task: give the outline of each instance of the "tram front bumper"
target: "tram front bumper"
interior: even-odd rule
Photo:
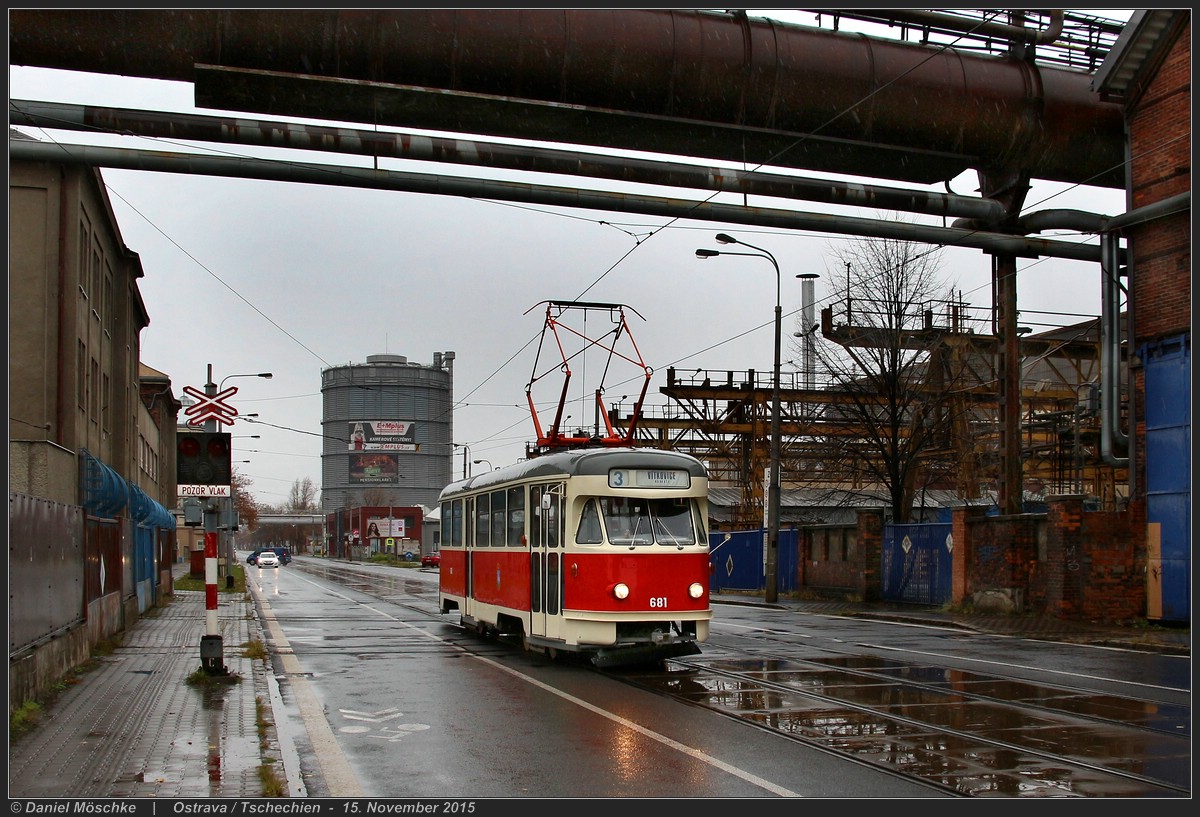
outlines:
[[[603,668],[650,663],[675,657],[700,654],[702,649],[693,641],[681,641],[672,643],[658,644],[645,644],[599,649],[592,655],[591,664]]]

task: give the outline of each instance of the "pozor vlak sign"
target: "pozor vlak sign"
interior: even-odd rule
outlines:
[[[231,453],[231,438],[229,432],[179,431],[176,436],[177,446],[176,456],[178,497],[230,497],[232,480]]]

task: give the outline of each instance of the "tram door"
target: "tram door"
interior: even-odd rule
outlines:
[[[561,575],[563,531],[563,483],[548,483],[531,486],[529,499],[530,519],[529,531],[531,635],[555,638],[561,637]]]

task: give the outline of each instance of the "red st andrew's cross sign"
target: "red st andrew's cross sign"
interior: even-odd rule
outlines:
[[[232,386],[215,395],[209,395],[190,386],[184,386],[183,391],[187,394],[197,399],[196,403],[186,408],[184,413],[190,418],[186,424],[193,427],[200,427],[207,419],[212,419],[219,423],[232,426],[238,414],[237,410],[223,401],[237,393],[237,387]]]

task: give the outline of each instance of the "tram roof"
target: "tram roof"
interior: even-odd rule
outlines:
[[[441,497],[515,480],[555,477],[605,475],[613,467],[634,467],[642,469],[686,469],[693,478],[708,478],[707,470],[702,462],[691,455],[680,452],[633,447],[597,448],[568,449],[545,454],[452,483],[441,492]],[[634,464],[628,459],[632,453],[638,458]]]

